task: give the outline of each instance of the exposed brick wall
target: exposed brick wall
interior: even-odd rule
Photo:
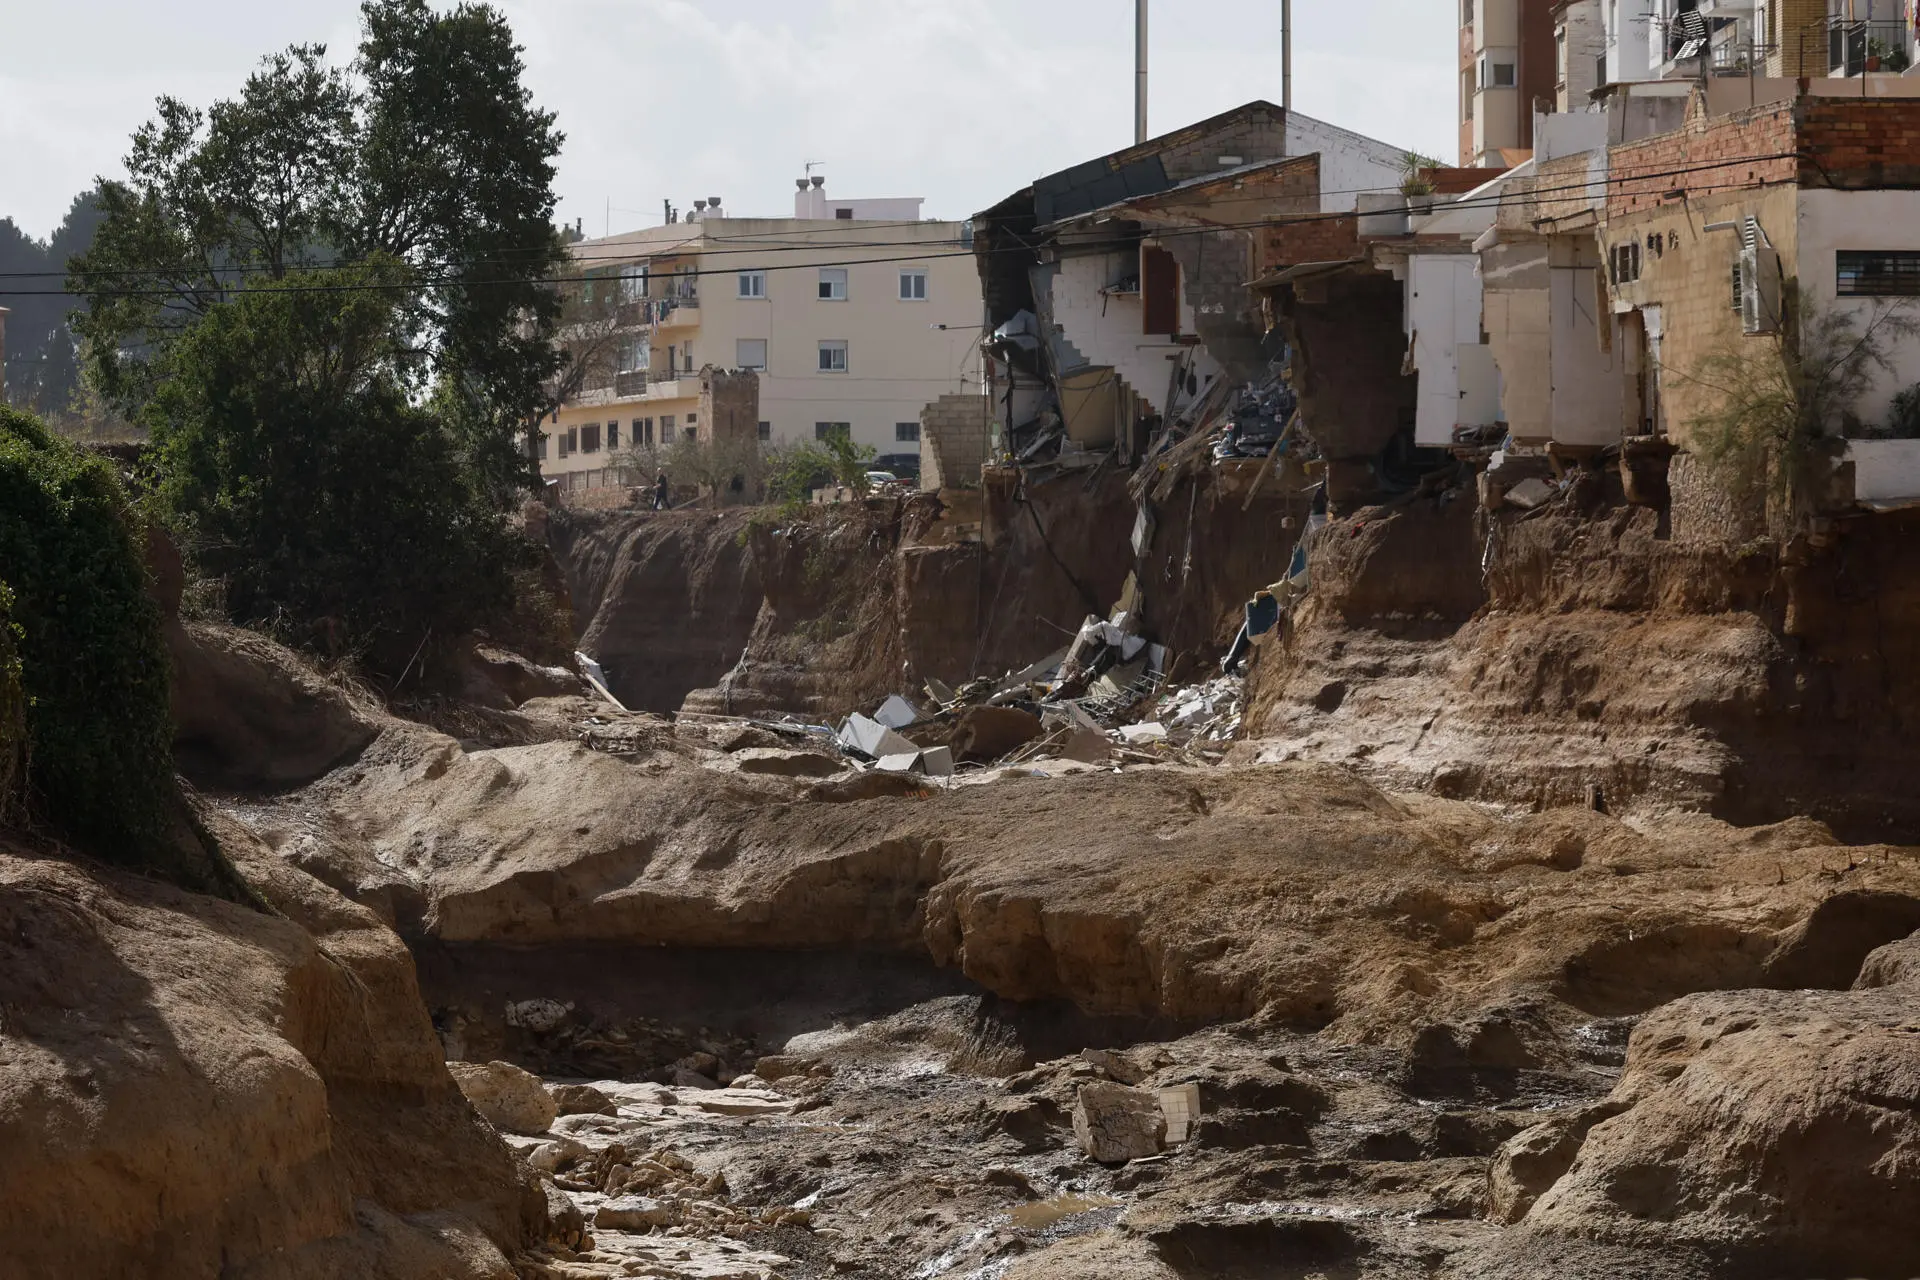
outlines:
[[[1342,215],[1338,217],[1317,217],[1295,221],[1280,221],[1263,229],[1258,250],[1257,275],[1302,263],[1350,260],[1360,256],[1357,215]]]
[[[1168,237],[1162,243],[1180,265],[1183,296],[1194,312],[1194,328],[1209,352],[1234,382],[1254,379],[1263,369],[1260,348],[1265,326],[1257,297],[1246,286],[1253,275],[1253,235],[1245,232],[1212,232]],[[1135,388],[1136,392],[1164,399],[1164,388]]]
[[[921,443],[923,484],[952,488],[979,488],[982,468],[987,460],[991,399],[982,395],[948,394],[927,405],[921,413]]]
[[[1681,129],[1611,148],[1607,211],[1611,219],[1658,208],[1672,191],[1686,191],[1690,198],[1743,186],[1794,182],[1801,168],[1794,156],[1796,142],[1793,103],[1776,103],[1712,118],[1692,114]]]
[[[1905,98],[1861,99],[1808,97],[1797,102],[1802,162],[1798,179],[1806,187],[1858,188],[1920,188],[1920,99]]]

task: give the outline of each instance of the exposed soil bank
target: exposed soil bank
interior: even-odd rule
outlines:
[[[1908,785],[1920,688],[1920,517],[1888,516],[1842,524],[1828,546],[1688,546],[1660,538],[1654,511],[1623,506],[1489,519],[1469,502],[1423,499],[1393,510],[1367,510],[1331,525],[1312,555],[1313,593],[1279,641],[1258,654],[1251,679],[1248,758],[1340,760],[1393,786],[1538,807],[1587,802],[1592,787],[1610,807],[1684,806],[1747,824],[1812,814],[1848,839],[1920,839],[1920,792]]]

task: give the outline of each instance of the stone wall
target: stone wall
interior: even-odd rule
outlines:
[[[979,488],[980,472],[987,459],[991,399],[977,394],[946,394],[925,407],[921,415],[922,488]]]
[[[749,370],[725,370],[709,367],[703,370],[700,415],[709,439],[714,442],[757,442],[760,407],[759,374]]]

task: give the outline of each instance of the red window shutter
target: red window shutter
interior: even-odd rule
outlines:
[[[1179,331],[1178,264],[1168,251],[1152,246],[1143,246],[1141,253],[1141,282],[1143,313],[1143,333],[1150,335],[1177,336]]]

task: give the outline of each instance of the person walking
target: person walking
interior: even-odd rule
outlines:
[[[657,511],[665,511],[670,509],[670,488],[667,474],[663,470],[658,475],[653,491],[652,510]]]

